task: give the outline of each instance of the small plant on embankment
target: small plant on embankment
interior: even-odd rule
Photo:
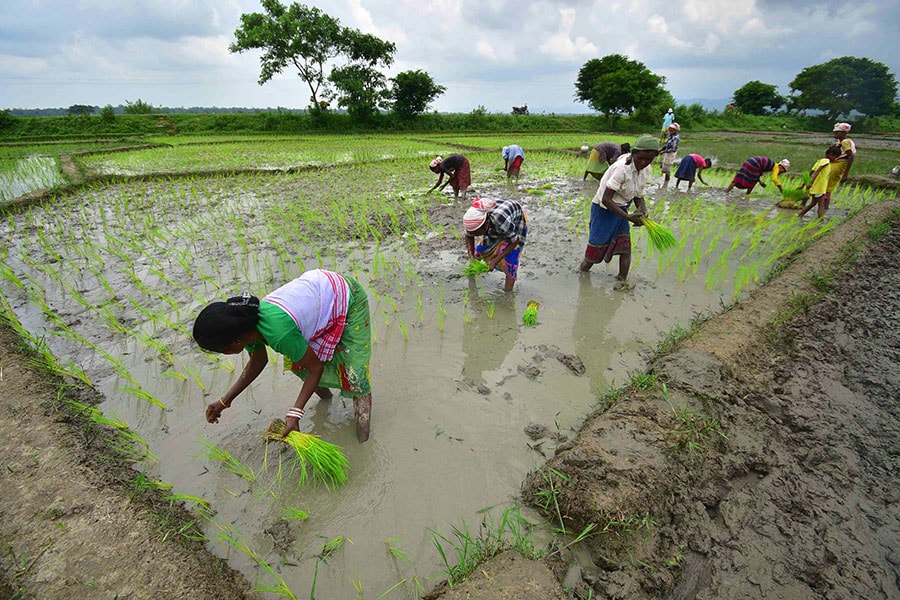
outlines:
[[[662,384],[663,397],[671,409],[675,419],[674,427],[667,432],[670,444],[670,452],[675,453],[686,451],[690,454],[698,454],[706,447],[713,435],[717,435],[724,439],[725,435],[721,430],[720,422],[716,419],[699,411],[693,410],[685,404],[676,405],[669,398],[666,385]]]
[[[497,523],[487,509],[482,511],[483,517],[477,532],[471,532],[464,521],[461,528],[451,526],[453,541],[434,529],[429,529],[432,534],[432,541],[445,567],[445,571],[450,587],[463,580],[481,563],[509,548],[514,549],[527,558],[532,559],[539,557],[539,552],[535,549],[529,523],[522,517],[519,505],[504,509],[499,522]],[[452,551],[455,561],[451,560],[445,545]]]

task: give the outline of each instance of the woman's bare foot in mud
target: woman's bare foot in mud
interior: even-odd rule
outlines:
[[[370,433],[370,421],[372,402],[372,393],[361,396],[354,397],[354,408],[357,430],[358,441],[362,443],[368,440]]]

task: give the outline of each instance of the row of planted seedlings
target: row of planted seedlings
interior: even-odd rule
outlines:
[[[228,358],[198,353],[190,342],[189,323],[199,307],[211,298],[227,296],[244,288],[266,290],[316,265],[351,271],[374,290],[374,308],[406,336],[407,321],[394,300],[415,297],[417,324],[425,324],[425,295],[420,277],[408,257],[415,256],[417,235],[433,229],[427,221],[427,204],[440,198],[418,193],[422,186],[420,161],[412,159],[394,167],[391,182],[377,186],[380,195],[373,193],[371,182],[386,171],[377,165],[330,177],[322,170],[295,177],[251,177],[152,182],[91,189],[82,194],[56,198],[50,211],[34,208],[19,216],[7,216],[3,262],[4,282],[12,310],[8,315],[36,340],[50,340],[54,355],[76,357],[55,369],[90,384],[104,377],[114,381],[111,391],[146,405],[146,411],[133,410],[142,426],[167,420],[164,408],[186,387],[205,390],[208,366],[229,371],[235,367]],[[257,477],[229,452],[203,441],[201,454],[248,481]],[[442,329],[446,312],[442,287],[431,300],[432,326]],[[97,421],[129,432],[127,420],[84,408]],[[259,563],[235,531],[222,531],[219,537]],[[133,457],[149,468],[151,445],[134,433],[131,437],[146,453]],[[278,496],[272,485],[264,485],[267,496]],[[198,496],[178,496],[204,504]],[[151,485],[152,477],[142,477],[143,485]],[[149,368],[143,361],[148,355],[153,357]]]
[[[126,153],[92,154],[79,159],[85,167],[102,174],[182,173],[199,171],[284,170],[353,163],[358,164],[419,156],[425,165],[443,148],[440,144],[387,135],[370,136],[364,135],[354,136],[350,145],[347,136],[321,134],[298,137],[277,137],[245,138],[231,141],[223,140],[211,144],[198,137],[195,143],[182,143],[138,150]]]

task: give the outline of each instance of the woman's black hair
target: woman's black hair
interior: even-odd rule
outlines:
[[[826,149],[825,154],[827,156],[835,155],[839,155],[843,152],[842,151],[840,147],[836,145],[831,145]]]
[[[216,352],[221,352],[245,334],[255,328],[259,320],[259,299],[248,292],[243,292],[241,296],[230,297],[227,302],[214,302],[205,307],[196,318],[193,329],[193,336],[198,345],[205,350]]]
[[[621,144],[620,148],[622,153],[628,153],[631,151],[631,147],[629,143],[625,143]]]

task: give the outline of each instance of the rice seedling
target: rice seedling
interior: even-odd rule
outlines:
[[[384,542],[387,549],[392,558],[399,560],[405,564],[412,565],[412,562],[409,558],[408,554],[397,546],[395,544],[401,541],[401,538],[388,538],[384,540]]]
[[[526,310],[523,314],[522,321],[524,325],[528,326],[532,326],[536,325],[539,306],[539,302],[532,300],[528,302]]]
[[[282,518],[286,520],[298,520],[303,521],[308,520],[309,516],[306,512],[300,509],[290,506],[284,506],[282,513]]]
[[[646,228],[649,244],[657,251],[663,251],[677,246],[677,241],[670,231],[661,225],[653,221],[646,217],[641,218],[642,225]]]
[[[467,277],[473,277],[490,271],[490,266],[483,259],[473,259],[463,268],[463,274]]]
[[[267,441],[275,441],[287,443],[294,451],[299,470],[299,484],[305,484],[311,477],[314,482],[321,482],[327,489],[332,489],[346,483],[348,479],[349,463],[341,448],[314,435],[295,431],[291,432],[286,438],[281,438],[285,424],[279,419],[274,419],[263,435]]]
[[[250,467],[245,465],[235,458],[226,450],[218,446],[209,439],[202,437],[203,451],[202,457],[219,461],[226,470],[252,483],[256,480],[256,475]]]

